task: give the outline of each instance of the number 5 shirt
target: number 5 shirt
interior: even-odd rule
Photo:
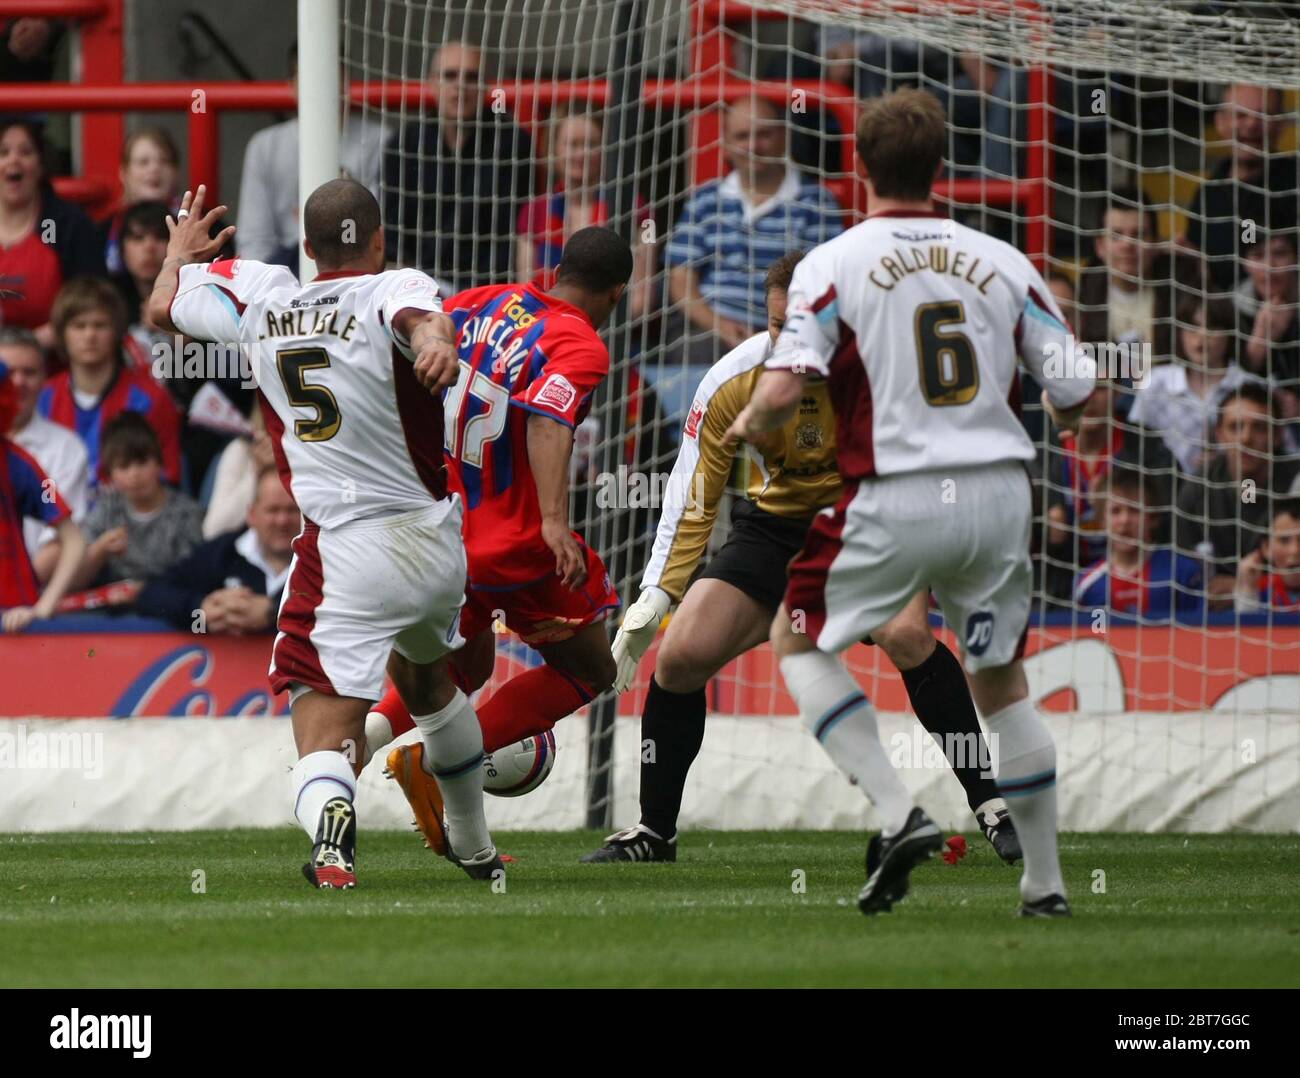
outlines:
[[[393,321],[400,311],[441,312],[442,306],[435,280],[412,268],[366,275],[352,272],[325,273],[303,286],[289,269],[248,260],[235,259],[183,266],[171,308],[171,319],[182,333],[199,341],[236,345],[257,383],[281,478],[307,519],[326,529],[354,521],[428,508],[447,497],[444,461],[442,402],[414,379],[411,344],[394,329]],[[225,353],[226,362],[238,362],[241,356]]]

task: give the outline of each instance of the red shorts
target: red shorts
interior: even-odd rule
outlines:
[[[602,621],[621,604],[601,558],[574,532],[576,539],[586,555],[587,580],[578,588],[571,591],[553,571],[537,580],[515,587],[486,587],[473,585],[473,552],[470,557],[470,583],[461,615],[460,633],[466,640],[491,627],[494,620],[500,620],[525,643],[534,646],[554,643],[570,638],[586,626]]]

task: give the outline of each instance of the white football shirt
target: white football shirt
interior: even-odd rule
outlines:
[[[182,267],[170,317],[183,334],[201,341],[238,344],[245,352],[258,385],[281,476],[305,517],[323,528],[426,508],[446,499],[441,397],[430,394],[414,378],[410,345],[393,330],[393,318],[405,308],[438,313],[443,309],[435,280],[412,268],[372,274],[326,273],[304,286],[289,269],[237,258]]]
[[[837,457],[842,477],[853,479],[1034,459],[1034,448],[1019,418],[1017,354],[1059,408],[1070,408],[1085,400],[1093,388],[1095,363],[1077,348],[1051,292],[1029,260],[1011,245],[941,216],[877,214],[811,251],[796,267],[789,292],[787,320],[766,367],[818,373],[828,378],[837,420]]]

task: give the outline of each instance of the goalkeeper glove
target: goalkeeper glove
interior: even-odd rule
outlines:
[[[1048,416],[1057,427],[1072,434],[1077,434],[1081,423],[1084,403],[1073,408],[1062,410],[1053,405],[1046,391],[1043,391],[1040,399],[1042,407]]]
[[[614,685],[616,693],[625,692],[631,686],[640,660],[652,642],[664,617],[671,606],[671,598],[661,589],[651,586],[643,590],[637,600],[626,612],[612,646],[612,654],[617,666],[617,673]]]

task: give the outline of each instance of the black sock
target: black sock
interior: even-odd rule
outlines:
[[[991,774],[991,761],[961,664],[942,641],[936,641],[935,651],[919,666],[901,673],[913,708],[921,724],[945,751],[949,764],[963,787],[972,812],[987,801],[1001,796]],[[956,753],[960,754],[955,764],[953,757]]]
[[[641,823],[666,840],[676,835],[678,817],[687,774],[702,745],[706,711],[706,692],[704,688],[684,694],[667,692],[652,677],[642,718],[640,786]]]

